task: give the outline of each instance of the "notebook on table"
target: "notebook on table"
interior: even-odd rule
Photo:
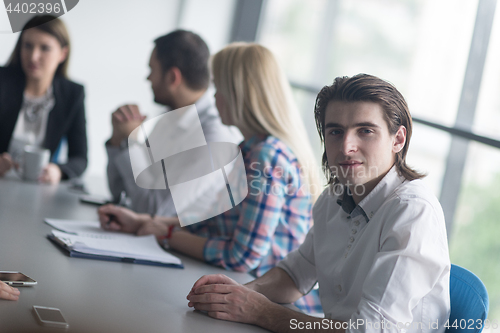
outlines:
[[[55,244],[61,247],[72,257],[124,262],[168,267],[183,268],[181,260],[161,248],[154,235],[140,236],[102,230],[98,221],[77,221],[53,219],[45,219],[45,223],[55,228],[47,237]]]

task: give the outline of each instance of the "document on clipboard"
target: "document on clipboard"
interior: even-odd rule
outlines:
[[[124,262],[168,267],[183,268],[181,260],[162,249],[156,240],[155,235],[142,236],[138,236],[116,232],[112,232],[101,230],[99,221],[77,221],[53,219],[45,219],[45,223],[55,228],[47,237],[54,243],[62,248],[72,257]]]

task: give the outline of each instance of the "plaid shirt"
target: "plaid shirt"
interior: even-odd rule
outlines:
[[[272,268],[290,252],[299,247],[312,225],[311,200],[309,192],[302,187],[303,183],[299,175],[299,164],[293,152],[280,140],[272,136],[254,136],[247,141],[243,141],[240,145],[246,169],[249,193],[241,203],[232,209],[215,217],[187,227],[192,233],[208,238],[204,250],[205,261],[229,270],[248,272],[258,278]],[[318,310],[317,305],[321,306],[317,297],[306,296],[295,304],[302,309],[308,311]]]

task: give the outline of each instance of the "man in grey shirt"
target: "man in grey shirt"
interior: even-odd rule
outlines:
[[[238,143],[242,140],[242,136],[237,129],[228,127],[222,124],[218,112],[215,107],[212,94],[209,89],[209,76],[208,61],[210,54],[207,45],[198,35],[188,31],[177,30],[155,39],[155,47],[151,55],[149,64],[151,71],[148,79],[151,83],[156,103],[164,105],[173,110],[195,104],[203,131],[207,142],[227,142]],[[109,187],[115,201],[119,200],[123,192],[130,200],[130,208],[139,213],[145,213],[166,216],[175,216],[176,212],[169,189],[158,190],[141,188],[135,182],[127,144],[128,135],[136,128],[141,125],[146,117],[142,115],[137,105],[123,105],[112,114],[113,133],[111,138],[106,143],[108,158],[107,174]]]

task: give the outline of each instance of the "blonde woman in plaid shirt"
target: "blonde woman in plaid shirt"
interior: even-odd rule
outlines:
[[[244,140],[240,145],[245,163],[249,192],[246,198],[234,208],[216,217],[184,228],[172,229],[167,226],[179,223],[176,218],[151,218],[146,215],[135,214],[122,208],[113,206],[113,211],[101,209],[100,219],[104,228],[146,234],[151,233],[161,236],[167,235],[170,248],[229,270],[248,272],[259,278],[301,244],[312,225],[311,209],[315,199],[322,190],[319,179],[319,174],[308,138],[299,113],[293,101],[289,84],[272,53],[266,48],[258,44],[234,43],[224,48],[213,57],[212,64],[214,83],[217,90],[215,99],[223,124],[236,126],[244,136]],[[318,296],[313,293],[295,303],[300,309],[310,312],[322,312]],[[118,222],[107,225],[109,213],[115,215]]]

